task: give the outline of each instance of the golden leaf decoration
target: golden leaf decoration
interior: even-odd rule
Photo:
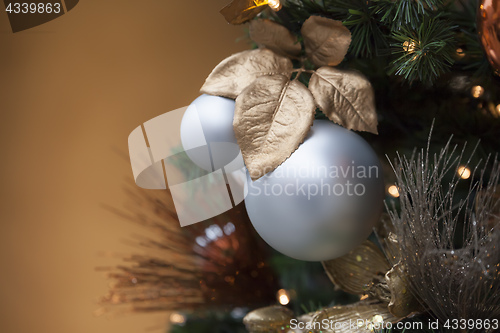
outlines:
[[[347,53],[351,40],[351,33],[342,23],[342,22],[318,16],[312,16],[304,22],[301,30],[304,40],[307,57],[318,67],[325,66],[335,66],[341,63]]]
[[[375,105],[374,91],[369,81],[361,74],[355,71],[345,71],[330,67],[321,67],[312,75],[309,86],[318,106],[329,119],[349,129],[360,131],[366,131],[377,134],[377,127],[378,123]]]
[[[290,79],[293,68],[292,62],[288,58],[280,56],[269,50],[262,49],[258,50],[252,50],[240,52],[229,57],[216,66],[206,80],[205,83],[201,89],[201,93],[220,96],[235,99],[248,86],[256,79],[264,75],[272,75],[279,74]]]
[[[388,306],[390,312],[394,315],[401,318],[406,317],[414,312],[422,312],[424,309],[414,295],[408,289],[407,284],[404,278],[405,275],[404,270],[404,266],[401,264],[396,264],[386,275],[387,284],[391,294],[391,300]]]
[[[306,324],[307,332],[320,333],[373,333],[375,328],[380,328],[382,322],[387,323],[389,322],[394,323],[400,319],[391,314],[388,309],[386,303],[368,299],[354,304],[343,306],[336,306],[320,310],[314,315],[312,320],[309,324],[309,328]],[[330,327],[325,327],[321,324],[327,321],[334,324]],[[349,324],[350,322],[354,323],[355,327]],[[337,327],[334,323],[338,323]]]
[[[231,24],[236,25],[242,24],[251,20],[254,18],[267,7],[267,2],[263,1],[258,2],[253,0],[234,0],[220,11],[220,12],[225,18],[227,22]]]
[[[301,83],[296,80],[290,81],[288,76],[282,75],[262,76],[256,80],[241,93],[236,100],[235,112],[233,125],[236,138],[241,149],[244,161],[252,179],[255,180],[272,171],[287,159],[298,147],[302,143],[310,129],[314,120],[315,106],[313,97],[307,88]]]
[[[273,332],[277,332],[281,331],[281,328],[289,325],[294,316],[292,311],[286,307],[280,306],[270,306],[268,307],[262,308],[255,310],[251,312],[246,315],[243,321],[246,327],[250,333]]]
[[[389,214],[383,213],[378,222],[375,226],[374,230],[379,241],[383,252],[391,265],[398,263],[401,259],[400,246],[397,236],[395,233],[395,228],[390,218]]]
[[[346,292],[359,295],[367,294],[369,289],[372,285],[374,280],[385,280],[385,274],[391,268],[384,255],[373,242],[366,240],[365,242],[342,257],[333,260],[322,262],[325,270],[331,281],[337,286]]]
[[[261,20],[255,20],[250,23],[249,33],[252,40],[258,44],[263,46],[273,51],[278,54],[286,56],[288,55],[293,56],[299,55],[301,51],[301,45],[298,41],[296,36],[291,33],[286,27],[267,19],[263,19]]]

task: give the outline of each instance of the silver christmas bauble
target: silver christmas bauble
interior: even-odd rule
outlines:
[[[221,97],[208,95],[202,95],[190,104],[185,113],[181,123],[180,132],[182,145],[184,150],[188,156],[196,165],[205,170],[210,171],[214,171],[222,168],[237,158],[240,151],[233,130],[233,121],[235,105],[235,101],[233,100]]]
[[[370,234],[374,225],[379,218],[383,208],[384,186],[380,161],[368,143],[355,133],[325,120],[316,120],[304,143],[281,165],[277,169],[254,182],[247,176],[245,204],[251,221],[259,235],[271,246],[278,251],[293,258],[306,261],[326,261],[342,256],[363,242]]]

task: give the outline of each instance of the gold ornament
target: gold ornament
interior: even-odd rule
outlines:
[[[491,65],[494,69],[497,76],[500,72],[500,0],[481,0],[478,12],[478,24],[477,24],[479,36],[487,57]]]
[[[308,332],[317,333],[372,333],[376,330],[381,331],[382,328],[386,327],[384,323],[394,323],[400,319],[391,314],[387,307],[387,303],[374,300],[365,300],[357,303],[345,306],[335,306],[330,308],[326,308],[319,311],[314,315],[312,320],[309,324]],[[321,324],[329,322],[328,328]],[[354,323],[355,327],[354,329],[350,323]]]
[[[302,143],[310,129],[314,120],[315,105],[314,98],[306,86],[296,80],[290,81],[288,77],[283,75],[273,75],[259,78],[240,94],[236,100],[236,105],[233,124],[236,138],[241,149],[246,166],[252,179],[256,180],[275,169],[287,159],[298,147]]]
[[[384,255],[373,242],[367,240],[362,244],[342,257],[330,261],[322,262],[325,270],[331,281],[337,286],[346,292],[359,295],[367,294],[369,289],[372,287],[374,281],[380,280],[384,280],[386,272],[391,268]]]
[[[424,309],[416,298],[408,289],[408,284],[405,280],[405,272],[403,264],[396,264],[386,275],[386,280],[391,296],[391,300],[388,306],[390,312],[394,315],[401,318],[406,317],[414,312],[422,312]]]
[[[359,295],[364,295],[362,300],[370,296],[385,304],[391,314],[398,318],[403,318],[414,312],[421,312],[423,309],[415,297],[408,289],[408,283],[404,269],[400,263],[391,268],[389,263],[384,255],[373,242],[367,240],[361,245],[344,256],[327,262],[322,262],[327,274],[335,285],[346,292]],[[384,238],[391,247],[394,245],[394,235],[389,232],[388,238]],[[395,252],[392,248],[389,252]]]
[[[276,11],[280,10],[282,6],[280,0],[235,0],[221,10],[221,14],[224,16],[228,23],[235,25],[242,24],[251,20],[268,7]]]
[[[271,307],[262,308],[255,310],[246,315],[243,321],[248,331],[252,333],[286,332],[290,326],[290,322],[294,317],[293,312],[287,308],[282,306],[269,306]]]

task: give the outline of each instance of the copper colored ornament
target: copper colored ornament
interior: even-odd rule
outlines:
[[[121,216],[138,224],[158,237],[153,237],[149,232],[132,241],[136,246],[136,252],[124,258],[125,262],[115,267],[102,268],[113,282],[108,293],[100,301],[101,308],[95,313],[113,315],[132,312],[186,311],[214,309],[232,309],[236,307],[260,306],[275,301],[278,282],[274,272],[268,264],[268,249],[252,229],[244,204],[240,204],[229,211],[206,221],[183,228],[180,227],[170,191],[149,191],[133,187],[127,192],[130,198],[125,210],[111,209]]]
[[[478,13],[478,24],[477,22],[479,36],[488,59],[491,65],[495,70],[495,74],[500,75],[500,0],[481,0]]]

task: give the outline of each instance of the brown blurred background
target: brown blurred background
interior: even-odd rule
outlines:
[[[150,327],[163,327],[166,321],[163,315],[141,315],[110,320],[93,317],[97,298],[106,292],[108,282],[94,267],[110,264],[110,260],[98,255],[104,251],[127,253],[134,250],[121,241],[138,229],[100,207],[101,203],[119,207],[126,201],[122,189],[125,180],[133,178],[128,163],[114,151],[127,152],[127,135],[138,125],[162,113],[187,105],[196,98],[203,81],[217,63],[230,54],[247,48],[246,42],[235,43],[243,33],[242,27],[228,26],[218,12],[229,0],[179,1],[83,0],[69,13],[53,21],[20,33],[12,34],[2,3],[0,7],[0,144],[2,157],[0,197],[0,333],[116,333],[143,332]]]

